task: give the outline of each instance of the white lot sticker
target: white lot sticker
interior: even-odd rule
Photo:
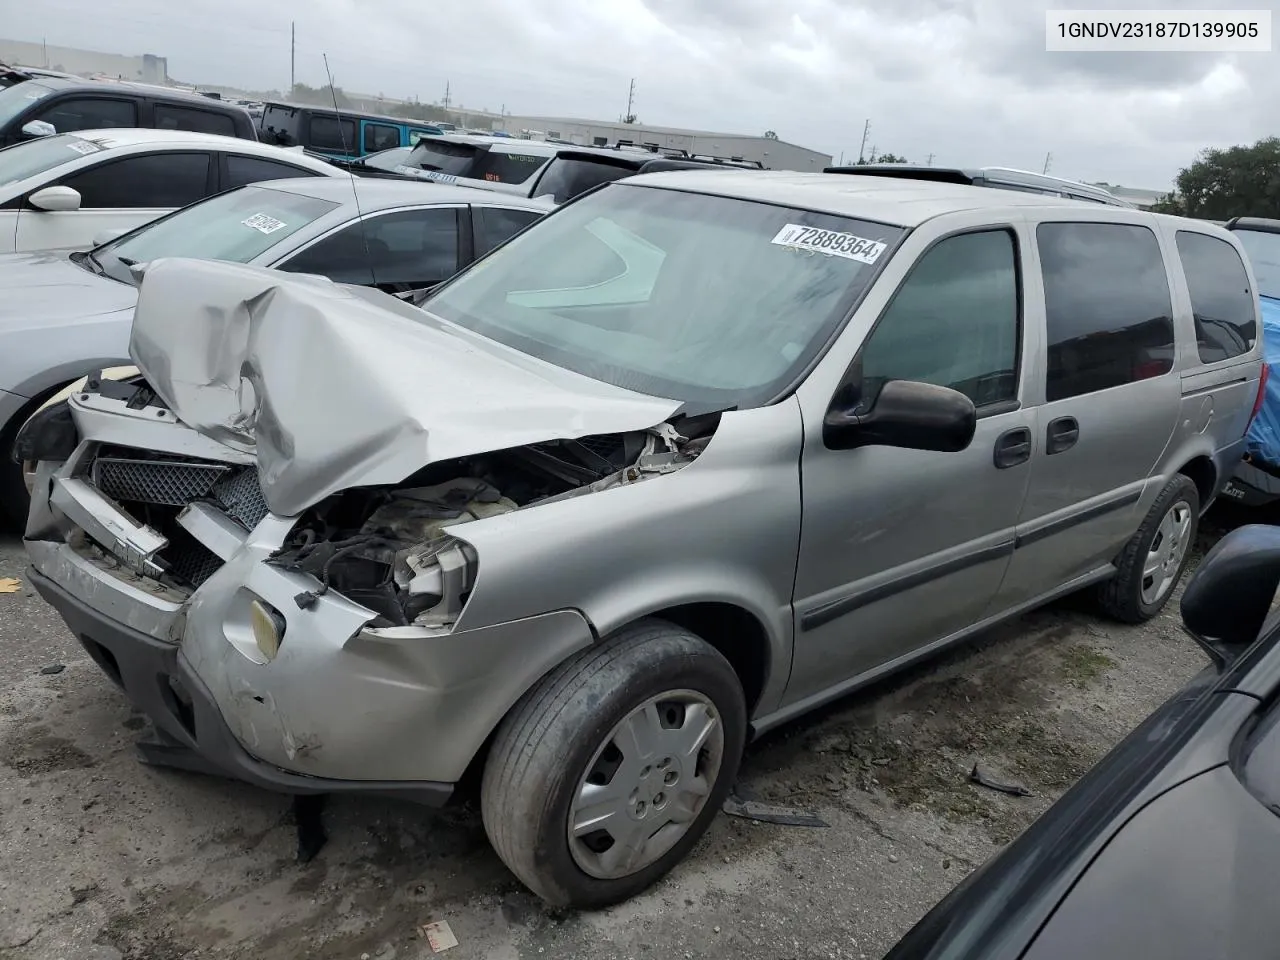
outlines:
[[[884,242],[867,239],[848,233],[795,224],[786,224],[772,239],[772,243],[801,250],[846,258],[868,264],[873,264],[887,247]]]
[[[425,175],[426,179],[439,183],[450,184],[455,184],[458,180],[457,176],[433,172],[427,172]]]
[[[67,145],[72,151],[82,155],[88,155],[98,151],[98,147],[92,143],[82,140],[71,140]]]
[[[264,234],[270,234],[286,226],[284,222],[274,218],[264,213],[258,213],[242,221],[243,225],[250,227]]]

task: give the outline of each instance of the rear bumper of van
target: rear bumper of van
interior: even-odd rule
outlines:
[[[1242,459],[1236,464],[1220,494],[1223,499],[1249,507],[1259,507],[1280,499],[1280,477],[1247,460]]]

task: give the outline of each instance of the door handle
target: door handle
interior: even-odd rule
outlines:
[[[1007,431],[1000,435],[996,441],[994,452],[994,464],[997,469],[1006,469],[1017,465],[1030,459],[1032,442],[1032,437],[1030,429],[1026,427],[1019,427]]]
[[[1050,422],[1047,431],[1046,454],[1051,455],[1065,451],[1075,445],[1079,437],[1079,426],[1077,420],[1071,417],[1063,417]]]

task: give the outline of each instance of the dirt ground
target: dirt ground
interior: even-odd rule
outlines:
[[[876,958],[970,871],[1015,836],[1141,719],[1206,664],[1205,658],[1179,628],[1176,601],[1152,623],[1131,629],[1100,620],[1074,598],[1015,621],[931,664],[769,735],[749,750],[740,784],[743,794],[813,811],[830,825],[823,829],[758,825],[721,814],[694,854],[655,889],[617,908],[594,914],[550,913],[516,883],[489,848],[474,810],[436,814],[391,802],[336,798],[324,814],[330,842],[311,863],[299,864],[289,801],[237,783],[141,766],[131,748],[144,721],[86,657],[48,607],[27,586],[0,597],[0,956],[6,960],[223,957],[411,960],[432,955],[419,925],[446,920],[460,943],[446,954],[453,960],[476,958]],[[974,762],[1033,791],[1032,797],[1007,796],[968,782]],[[0,577],[23,576],[20,544],[0,541]],[[1212,517],[1199,538],[1201,551],[1222,532]]]

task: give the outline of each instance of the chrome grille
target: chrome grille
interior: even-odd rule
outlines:
[[[260,487],[257,470],[252,467],[245,467],[220,480],[213,489],[212,494],[223,508],[226,514],[251,531],[265,518],[269,510]]]
[[[182,507],[194,500],[209,496],[215,485],[231,469],[223,465],[189,463],[154,460],[139,460],[107,457],[95,459],[92,468],[92,483],[105,495],[117,500]]]

